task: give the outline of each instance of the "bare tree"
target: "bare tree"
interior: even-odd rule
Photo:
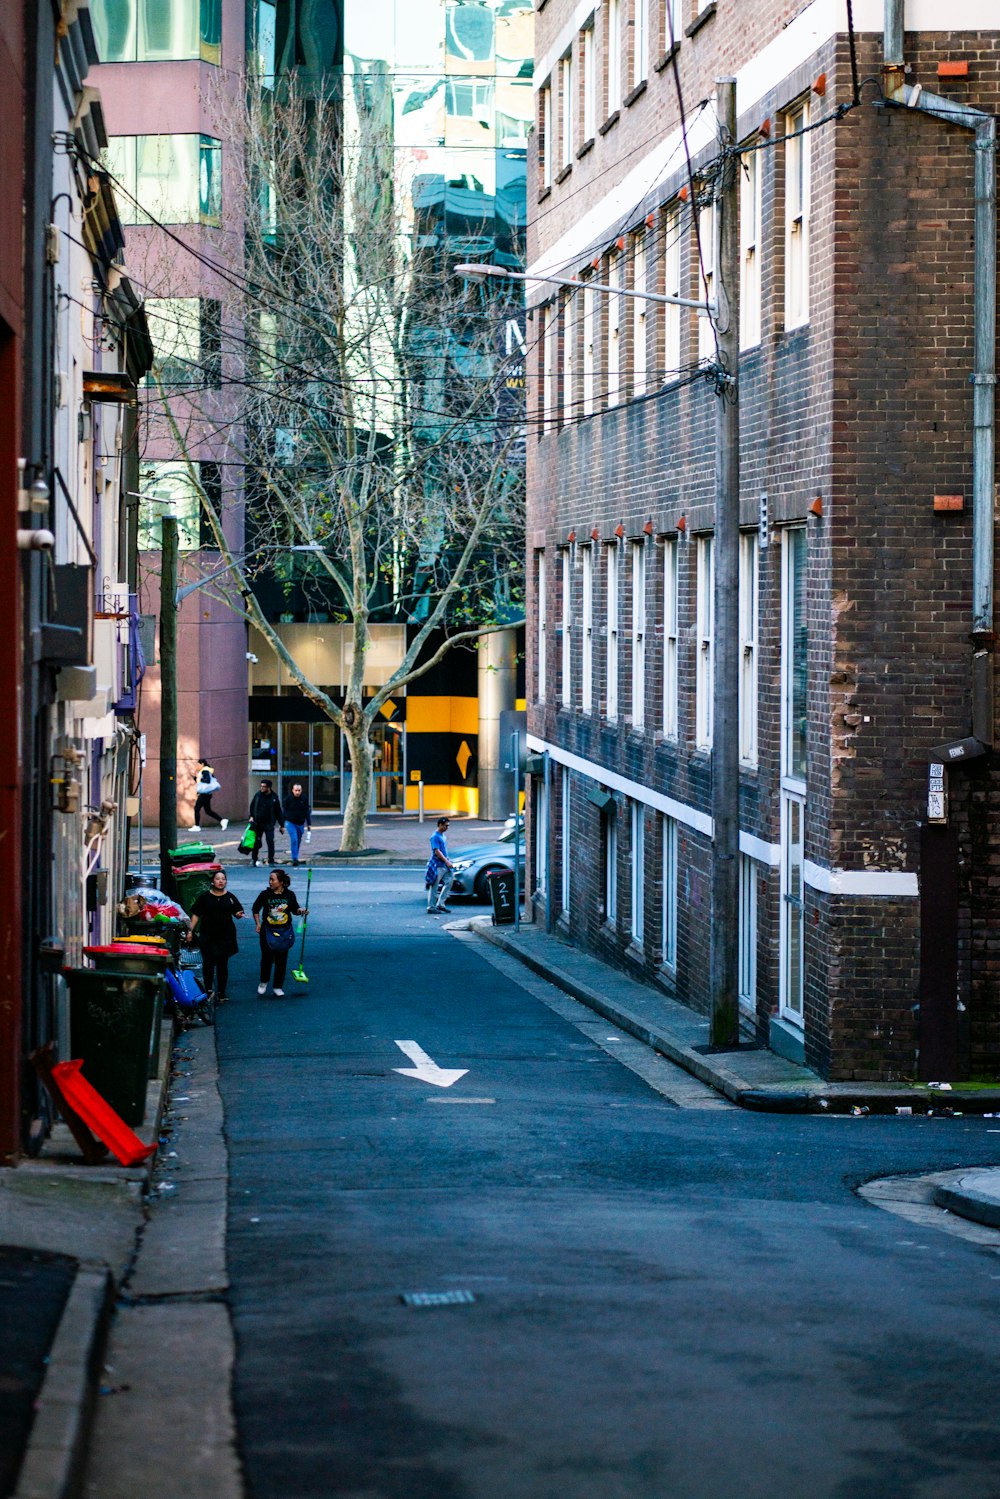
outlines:
[[[518,622],[523,608],[523,478],[520,415],[502,400],[506,372],[496,350],[502,307],[478,287],[463,287],[450,268],[468,253],[468,237],[452,247],[433,227],[419,180],[405,180],[392,140],[391,79],[383,74],[306,90],[289,81],[278,90],[251,76],[236,105],[229,91],[220,128],[229,171],[237,172],[246,217],[231,267],[222,267],[223,391],[173,393],[162,383],[155,422],[185,466],[226,574],[214,586],[267,639],[291,679],[346,735],[353,772],[341,839],[344,851],[363,849],[373,773],[372,725],[387,699],[431,668],[454,646]],[[289,575],[317,607],[348,626],[353,640],[342,703],[310,680],[264,612],[253,588],[261,576]],[[365,665],[373,619],[410,623],[406,653],[387,681],[365,698]],[[204,485],[198,460],[225,439],[227,468],[240,479],[222,486],[222,501]],[[246,501],[245,544],[235,547],[226,507]]]

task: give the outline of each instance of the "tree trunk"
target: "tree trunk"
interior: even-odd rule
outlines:
[[[365,716],[356,710],[353,724],[345,724],[343,731],[347,737],[350,753],[352,772],[351,784],[343,823],[341,852],[359,852],[366,848],[366,818],[371,799],[373,766],[373,747],[369,738],[370,725]]]

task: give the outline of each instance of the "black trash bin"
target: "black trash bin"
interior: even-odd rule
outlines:
[[[72,1057],[83,1060],[82,1074],[124,1122],[132,1126],[143,1123],[153,1037],[159,1028],[154,1025],[161,1002],[161,979],[109,970],[70,969],[66,973],[70,994],[70,1048]]]
[[[515,924],[515,879],[513,871],[503,870],[493,870],[487,876],[492,903],[492,919],[494,925]]]

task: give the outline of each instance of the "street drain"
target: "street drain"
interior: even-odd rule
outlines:
[[[415,1308],[471,1304],[476,1300],[473,1293],[467,1290],[453,1290],[455,1291],[402,1293],[400,1298],[404,1305]]]

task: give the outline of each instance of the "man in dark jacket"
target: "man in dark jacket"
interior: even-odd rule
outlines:
[[[299,855],[300,841],[304,832],[311,832],[311,820],[312,810],[308,800],[305,796],[301,783],[297,782],[292,785],[290,794],[286,794],[284,805],[284,815],[289,837],[292,866],[300,865]]]
[[[266,841],[268,863],[273,866],[275,862],[274,851],[274,835],[276,826],[284,833],[285,827],[281,803],[268,780],[263,780],[258,791],[252,799],[249,810],[249,822],[257,834],[257,841],[252,862],[255,867],[258,863],[262,839]]]

